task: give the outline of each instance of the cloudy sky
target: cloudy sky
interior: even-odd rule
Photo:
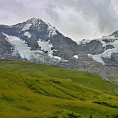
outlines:
[[[89,39],[93,39],[98,37],[102,37],[104,35],[108,35],[117,30],[118,30],[118,0],[0,0],[0,24],[5,24],[10,25],[25,21],[33,17],[39,18],[46,22],[48,22],[54,26],[62,33],[66,36],[70,37],[74,40]]]

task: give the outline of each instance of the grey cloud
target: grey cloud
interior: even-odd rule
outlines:
[[[100,32],[109,33],[115,30],[117,30],[118,25],[117,20],[118,20],[118,16],[113,9],[113,7],[110,0],[101,0],[97,1],[93,0],[89,0],[89,4],[87,4],[87,1],[88,0],[83,0],[86,2],[82,4],[86,4],[86,5],[84,5],[80,6],[81,9],[85,18],[86,19],[90,21],[93,21],[95,23],[96,27],[98,27]]]
[[[46,13],[50,18],[50,19],[54,19],[56,22],[59,21],[59,17],[55,9],[55,6],[54,5],[50,5],[48,4],[44,6],[44,9]]]
[[[11,24],[12,23],[13,25],[15,21],[16,22],[21,19],[22,21],[22,18],[27,17],[27,15],[28,11],[26,7],[22,2],[15,0],[8,0],[10,1],[6,0],[1,0],[0,3],[0,12],[1,10],[0,15],[0,23],[7,21],[6,22],[6,23]]]
[[[56,7],[63,6],[63,7],[68,6],[74,8],[77,12],[78,10],[78,15],[81,11],[82,13],[82,17],[84,18],[85,22],[90,22],[92,21],[101,34],[107,34],[112,32],[116,30],[117,30],[118,26],[118,15],[114,10],[112,5],[111,0],[59,0],[58,2],[58,6]],[[55,0],[53,0],[53,4],[55,4],[56,6]]]
[[[86,38],[97,37],[103,35],[108,35],[112,33],[113,31],[118,30],[118,22],[117,24],[118,18],[118,14],[114,11],[114,7],[118,6],[116,0],[42,0],[35,0],[37,1],[31,0],[1,0],[0,3],[0,23],[11,24],[12,24],[26,20],[32,17],[36,17],[40,18],[45,21],[48,22],[56,27],[63,33],[67,36],[69,36],[77,40],[77,39]],[[116,4],[113,6],[111,1],[115,1]]]

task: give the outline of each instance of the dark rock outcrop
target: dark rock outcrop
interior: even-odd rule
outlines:
[[[104,48],[102,47],[102,43],[98,40],[94,40],[90,41],[90,42],[83,45],[82,46],[82,50],[87,54],[93,54],[91,55],[99,54],[103,52],[104,52]]]

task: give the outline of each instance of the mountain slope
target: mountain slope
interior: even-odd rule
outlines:
[[[62,34],[49,24],[47,24],[40,19],[32,18],[25,22],[21,23],[11,26],[0,26],[1,38],[5,39],[12,45],[13,49],[12,51],[13,51],[12,55],[16,57],[18,53],[19,55],[20,56],[16,58],[28,59],[26,60],[33,60],[30,58],[34,58],[34,55],[38,57],[38,54],[39,54],[39,56],[41,52],[45,54],[45,53],[50,57],[52,57],[60,59],[60,58],[64,59],[68,58],[69,54],[71,58],[71,56],[75,55],[75,53],[78,53],[79,49],[79,48],[76,43],[69,38],[62,35]],[[28,58],[24,52],[23,54],[23,51],[25,51],[28,53],[29,57]],[[20,52],[21,50],[22,49],[22,53]],[[66,52],[67,54],[68,56],[66,56]],[[19,42],[19,46],[18,44]]]
[[[99,62],[103,64],[104,65],[111,66],[116,68],[118,67],[117,63],[118,64],[117,56],[118,50],[118,37],[115,36],[117,36],[117,32],[114,32],[113,34],[109,36],[105,36],[101,38],[92,40],[90,41],[85,42],[87,41],[85,41],[81,43],[83,45],[81,45],[84,52],[94,59],[94,60]]]
[[[113,82],[114,80],[117,84],[118,82],[118,73],[117,75],[118,67],[118,57],[117,59],[118,55],[118,36],[117,38],[118,31],[117,31],[112,34],[108,36],[103,36],[102,38],[91,40],[85,40],[85,39],[78,44],[81,46],[81,47],[83,51],[84,52],[91,58],[97,62],[101,63],[103,66],[99,67],[101,68],[99,72],[100,72],[101,77],[107,80],[109,80]]]
[[[22,59],[27,60],[32,62],[54,64],[69,68],[73,68],[81,70],[87,70],[87,68],[91,68],[90,69],[96,66],[100,66],[101,65],[94,61],[90,58],[83,52],[81,51],[81,47],[77,45],[78,44],[71,39],[67,37],[66,37],[55,28],[48,23],[46,23],[40,19],[35,18],[31,18],[25,22],[10,26],[2,25],[0,25],[0,41],[3,42],[3,41],[6,43],[0,43],[1,49],[2,47],[0,56],[1,58]]]
[[[83,40],[80,45],[79,45],[71,39],[68,37],[66,37],[61,33],[54,27],[48,23],[46,23],[40,19],[36,18],[32,18],[28,20],[27,21],[10,26],[4,25],[0,25],[0,58],[7,59],[19,59],[37,63],[43,63],[57,65],[68,68],[84,71],[95,73],[99,75],[104,79],[115,83],[118,84],[118,76],[117,71],[118,67],[117,50],[118,50],[117,45],[117,37],[115,37],[117,33],[114,32],[111,36],[107,37],[103,37],[103,38],[90,41]]]
[[[47,117],[51,118],[58,117],[69,117],[67,118],[76,117],[83,117],[81,118],[88,117],[95,117],[97,118],[102,117],[106,118],[107,117],[113,118],[118,116],[117,109],[118,111],[118,105],[117,107],[118,100],[117,93],[115,93],[118,88],[118,86],[116,86],[109,82],[103,80],[97,76],[93,75],[90,75],[89,73],[74,71],[76,70],[65,69],[57,66],[53,66],[38,64],[30,63],[23,61],[4,60],[0,60],[0,96],[0,116],[3,117],[42,117],[47,118]],[[99,83],[103,83],[103,85],[99,87]],[[96,86],[94,81],[96,81]],[[107,88],[108,84],[110,86]],[[111,92],[112,90],[112,93],[108,93]],[[108,92],[106,93],[103,92]]]

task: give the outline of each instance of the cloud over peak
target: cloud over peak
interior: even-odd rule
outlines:
[[[32,17],[37,17],[53,25],[63,33],[67,36],[68,36],[74,39],[74,40],[78,40],[84,38],[92,38],[99,37],[103,35],[108,35],[115,31],[116,30],[118,30],[118,10],[117,6],[118,2],[115,0],[57,0],[59,1],[53,0],[38,0],[34,2],[33,0],[12,0],[12,2],[7,0],[1,0],[0,9],[1,10],[0,17],[0,23],[11,24],[12,24],[26,20]]]

